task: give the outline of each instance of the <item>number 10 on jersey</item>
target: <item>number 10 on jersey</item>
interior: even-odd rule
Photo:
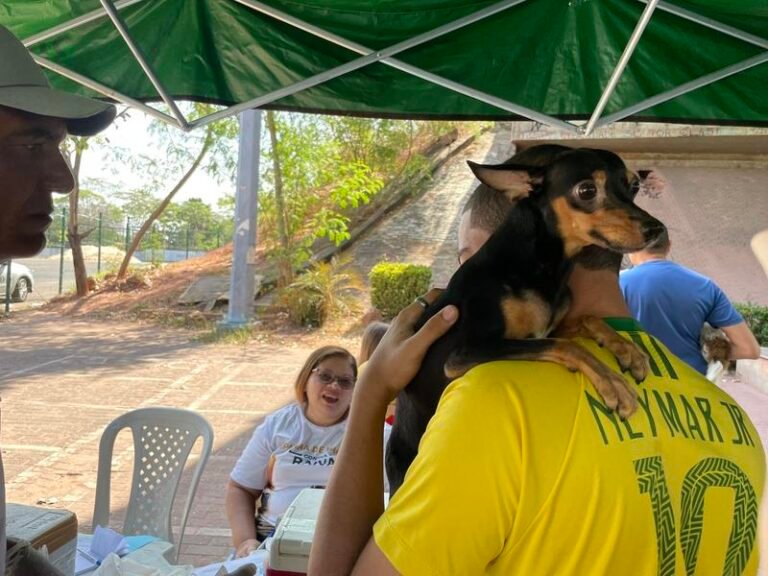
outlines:
[[[725,487],[734,490],[733,522],[722,572],[724,576],[740,576],[747,563],[756,539],[758,516],[758,505],[755,492],[746,475],[737,465],[726,459],[712,457],[703,459],[687,472],[683,482],[681,496],[681,513],[679,538],[687,576],[694,576],[704,523],[704,494],[709,487]],[[657,538],[658,564],[658,576],[675,576],[675,563],[676,521],[670,498],[661,457],[655,456],[634,461],[634,465],[640,492],[649,495],[653,511]]]

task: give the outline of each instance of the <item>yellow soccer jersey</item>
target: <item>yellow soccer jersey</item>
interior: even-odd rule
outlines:
[[[373,529],[377,544],[401,575],[542,575],[691,576],[756,574],[758,510],[764,484],[765,456],[756,431],[742,409],[726,394],[676,357],[631,320],[609,320],[615,329],[645,348],[652,361],[648,379],[637,386],[641,407],[626,423],[607,410],[587,378],[553,363],[495,362],[477,367],[447,387],[403,485]],[[591,341],[579,341],[616,371],[615,359]]]

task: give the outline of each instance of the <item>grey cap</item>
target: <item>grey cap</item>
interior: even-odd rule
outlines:
[[[117,109],[111,104],[53,89],[41,69],[24,46],[7,28],[0,25],[0,105],[10,108],[43,116],[57,118],[64,121],[70,134],[80,136],[88,136],[96,134],[108,126],[114,119]]]

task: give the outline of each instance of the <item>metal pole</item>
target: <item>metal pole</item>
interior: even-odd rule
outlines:
[[[768,40],[723,23],[666,2],[662,0],[658,4],[657,8],[701,25],[751,44],[768,49]],[[651,0],[638,0],[646,4]]]
[[[97,275],[101,270],[101,259],[102,237],[102,232],[103,212],[99,212],[98,221],[98,235],[97,240],[98,244],[97,261]]]
[[[136,108],[151,116],[179,129],[179,124],[176,119],[154,108],[82,75],[36,54],[32,54],[33,58],[38,64],[63,76],[77,83],[87,87],[99,93],[114,99],[128,106]],[[185,131],[188,131],[188,126],[180,128]]]
[[[105,10],[101,8],[92,11],[81,16],[32,36],[28,37],[23,40],[25,47],[29,48],[37,44],[50,39],[58,35],[69,31],[104,17],[107,15]],[[115,8],[119,10],[145,0],[121,0],[114,3]]]
[[[11,289],[11,283],[12,281],[11,276],[12,260],[8,259],[6,262],[6,278],[5,301],[5,314],[7,317],[10,313]]]
[[[392,57],[382,57],[374,60],[453,91],[543,124],[575,133],[581,133],[581,129],[575,125],[505,100],[431,73]],[[270,93],[216,112],[190,122],[189,126],[196,128],[243,110],[261,106],[288,95],[317,84],[359,67],[360,61],[356,60]],[[324,30],[255,0],[234,0],[238,3],[309,33],[362,55],[369,61],[376,51]],[[509,6],[500,4],[487,8],[494,11]],[[429,38],[425,35],[419,35],[419,42],[426,42]],[[461,21],[468,21],[474,16],[468,16]],[[444,33],[444,27],[440,27],[438,33]]]
[[[63,277],[65,241],[66,224],[66,220],[67,210],[65,206],[62,210],[61,224],[60,245],[60,260],[59,271],[58,294],[62,294],[63,288]]]
[[[584,135],[590,135],[615,89],[641,37],[644,32],[647,25],[651,18],[659,0],[650,0],[644,10],[611,76],[607,85],[602,93],[598,103],[584,129]]]
[[[607,125],[621,120],[692,91],[748,69],[768,62],[768,51],[767,51],[725,68],[681,85],[673,89],[644,100],[624,109],[603,117],[597,122],[596,127]]]
[[[255,253],[258,200],[260,147],[261,133],[261,110],[247,110],[240,114],[240,130],[237,183],[235,205],[235,228],[233,236],[233,258],[230,281],[229,302],[227,316],[220,324],[221,329],[233,329],[248,325],[252,314],[254,294],[254,279],[253,258]]]
[[[185,259],[189,259],[190,239],[190,227],[189,222],[186,227],[185,240]]]
[[[111,0],[100,0],[100,1],[108,16],[133,55],[135,59],[146,75],[163,101],[168,107],[172,115],[177,121],[179,126],[186,129],[188,125],[185,118],[149,63],[144,53],[131,36],[123,19]]]

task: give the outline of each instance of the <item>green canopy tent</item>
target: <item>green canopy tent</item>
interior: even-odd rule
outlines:
[[[768,0],[514,0],[468,2],[464,0],[289,0],[45,0],[4,0],[0,6],[0,21],[23,39],[58,88],[110,97],[188,130],[229,115],[257,108],[412,118],[529,119],[587,136],[596,128],[620,120],[747,125],[768,125],[768,38]],[[249,307],[247,255],[255,239],[255,201],[258,116],[244,117],[232,287],[243,286],[244,293],[230,298],[230,319],[237,323]],[[187,120],[174,103],[177,98],[215,102],[227,107],[204,118]],[[162,109],[148,103],[164,102]]]
[[[501,2],[454,0],[299,0],[116,0],[47,1],[5,0],[0,6],[0,21],[26,42],[42,65],[52,71],[52,83],[81,93],[91,90],[132,105],[163,99],[172,114],[149,111],[186,129],[247,109],[269,106],[280,109],[379,116],[514,119],[527,118],[574,131],[586,131],[619,119],[695,123],[766,124],[768,72],[768,2],[764,0],[649,0],[506,0]],[[179,98],[210,101],[231,107],[225,111],[190,123],[172,103]],[[587,127],[573,120],[589,120]]]

